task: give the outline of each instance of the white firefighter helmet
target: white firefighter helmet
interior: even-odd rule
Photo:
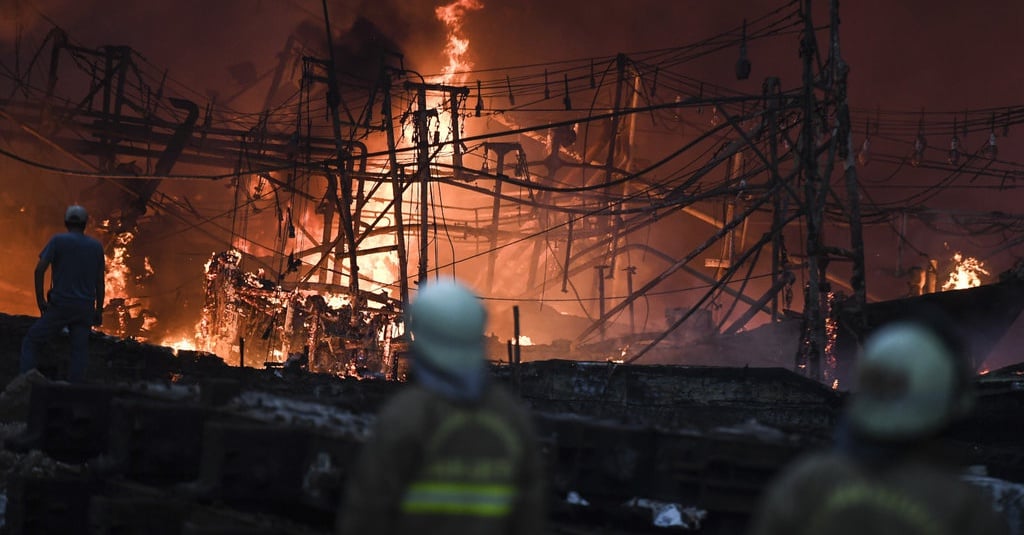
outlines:
[[[868,338],[856,366],[856,390],[850,402],[849,413],[851,425],[862,434],[880,440],[909,440],[933,434],[967,412],[973,400],[972,392],[967,387],[969,380],[965,371],[966,365],[959,362],[965,358],[931,327],[911,322],[900,322],[881,328]]]
[[[465,376],[481,373],[485,366],[484,330],[486,323],[486,312],[477,296],[462,284],[452,280],[427,283],[409,308],[409,327],[413,337],[412,344],[416,358],[425,360],[426,365],[448,375]]]
[[[85,208],[79,205],[71,205],[66,210],[64,220],[66,224],[85,224],[88,218],[88,214]]]

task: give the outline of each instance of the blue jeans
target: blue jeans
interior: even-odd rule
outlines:
[[[88,339],[94,312],[93,304],[50,304],[45,312],[28,330],[23,340],[20,358],[20,372],[24,373],[35,368],[37,360],[36,356],[42,346],[61,328],[67,326],[70,334],[71,355],[68,378],[72,382],[81,382],[84,378],[88,355]]]

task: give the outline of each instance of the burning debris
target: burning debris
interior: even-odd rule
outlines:
[[[124,338],[131,338],[141,341],[147,341],[153,328],[157,321],[157,316],[151,309],[148,300],[140,295],[145,284],[154,274],[154,270],[147,256],[133,254],[131,247],[136,237],[136,231],[124,229],[121,223],[113,220],[106,220],[99,227],[108,233],[107,245],[105,283],[106,294],[104,330],[110,334]]]
[[[954,265],[948,279],[942,286],[943,291],[978,287],[982,285],[981,276],[991,275],[988,271],[984,269],[984,263],[973,257],[965,257],[959,252],[955,252],[953,259]]]
[[[821,309],[823,313],[825,327],[822,340],[816,341],[806,334],[802,335],[799,348],[797,367],[815,377],[821,377],[825,384],[831,384],[833,389],[838,389],[839,384],[837,375],[839,363],[837,344],[841,311],[840,307],[846,298],[842,293],[829,289],[821,293]],[[809,355],[813,352],[815,343],[822,343],[821,353],[823,357],[824,366],[819,369],[815,369],[815,365]],[[806,326],[801,331],[806,333]],[[807,322],[806,317],[802,321]]]
[[[354,376],[385,376],[392,370],[398,349],[393,342],[398,331],[396,306],[386,301],[378,308],[352,307],[347,297],[321,294],[298,288],[288,290],[258,273],[243,271],[240,265],[242,256],[237,249],[214,254],[206,266],[205,285],[205,305],[196,332],[196,347],[222,356],[241,365],[279,367],[298,367],[314,372]]]

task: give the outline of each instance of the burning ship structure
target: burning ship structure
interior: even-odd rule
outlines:
[[[825,442],[843,398],[847,368],[866,332],[921,301],[940,306],[966,328],[979,367],[1024,308],[1024,269],[1008,260],[1020,222],[1004,212],[949,213],[923,205],[960,177],[1004,183],[1020,174],[1018,165],[998,159],[999,134],[1024,120],[1024,107],[921,115],[853,109],[847,99],[848,66],[841,55],[838,7],[812,14],[812,1],[791,2],[718,35],[669,49],[476,70],[464,18],[484,5],[477,0],[455,0],[434,11],[446,37],[440,74],[421,75],[393,37],[368,17],[331,26],[332,16],[298,21],[264,75],[248,61],[228,67],[239,90],[228,98],[198,94],[129,47],[83,45],[58,27],[23,37],[16,69],[5,71],[6,98],[0,99],[0,155],[11,162],[5,204],[27,231],[12,244],[27,252],[39,246],[49,215],[72,201],[88,205],[108,250],[106,337],[93,343],[97,374],[119,385],[85,390],[44,383],[33,392],[28,426],[47,455],[73,464],[104,455],[113,478],[102,488],[78,480],[56,491],[98,497],[105,529],[143,525],[137,507],[208,527],[232,519],[253,526],[251,533],[307,533],[328,526],[348,458],[365,433],[364,418],[402,377],[407,342],[402,314],[419,284],[454,275],[479,291],[491,312],[491,359],[537,413],[551,466],[554,509],[572,534],[588,499],[598,506],[649,495],[631,509],[684,502],[679,521],[724,534],[741,525],[768,478],[798,451]],[[1019,432],[999,424],[1021,406],[1020,370],[1009,368],[980,381],[986,413],[952,442],[1003,477],[1020,480]],[[747,48],[799,36],[798,79],[751,81]],[[911,208],[872,190],[863,175],[869,164],[921,177],[946,176]],[[927,232],[999,238],[983,253],[956,251],[978,239],[928,255],[907,236]],[[45,516],[31,493],[54,491],[53,478],[22,479],[11,505],[23,526]],[[54,419],[75,403],[96,441],[66,449]],[[737,84],[691,76],[693,63],[721,57]],[[266,481],[254,481],[243,459],[278,458]],[[10,285],[9,307],[32,309],[31,287]],[[596,521],[622,526],[636,525],[636,514],[617,509]],[[38,184],[24,199],[12,196],[17,172]],[[927,146],[924,131],[952,136],[950,151]],[[171,438],[158,423],[173,420],[196,432]],[[272,484],[290,492],[272,498],[245,489]],[[279,516],[279,525],[240,514],[253,508]],[[1003,272],[994,276],[972,255],[984,255]],[[138,380],[176,380],[141,392]],[[25,324],[14,319],[3,333],[13,340]],[[189,522],[168,523],[180,533],[228,533],[189,530]],[[163,440],[178,448],[146,450]],[[972,153],[967,138],[986,140]],[[160,485],[193,481],[187,490]]]

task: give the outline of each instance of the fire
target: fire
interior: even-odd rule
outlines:
[[[111,334],[135,337],[145,341],[158,319],[148,311],[149,299],[140,296],[146,278],[154,274],[148,258],[132,257],[131,253],[137,243],[135,233],[122,231],[115,221],[105,221],[103,227],[110,239],[105,280],[107,288],[108,314],[116,317],[116,321],[108,321],[106,327]],[[445,4],[435,8],[435,18],[444,25],[446,37],[438,76],[429,77],[426,82],[447,85],[458,85],[466,82],[464,73],[474,67],[470,61],[470,40],[464,32],[464,23],[466,15],[484,8],[483,0],[446,0]],[[362,236],[359,249],[380,251],[359,256],[360,290],[393,294],[399,270],[397,253],[386,249],[395,245],[394,237],[381,234]],[[177,333],[163,337],[160,344],[176,350],[218,350],[226,356],[237,337],[225,338],[227,347],[217,347],[218,339],[204,332],[212,327],[208,311],[204,310],[203,317],[198,321],[195,335]],[[443,142],[452,140],[452,109],[447,95],[431,91],[428,95],[428,107],[437,108],[437,118],[430,121],[430,140]],[[331,255],[322,265],[325,273],[337,273],[337,276],[320,274],[317,282],[344,285],[349,276],[346,260]],[[357,230],[368,227],[364,222],[386,209],[391,199],[386,189],[382,188],[369,199],[365,199],[361,222],[357,222]],[[231,244],[233,249],[224,253],[222,260],[239,269],[243,253],[256,254],[248,240],[238,239]],[[316,216],[313,210],[304,210],[300,217],[307,234],[317,236],[324,234],[323,219]],[[351,307],[350,296],[331,292],[320,292],[326,306],[334,310]],[[269,289],[259,295],[268,303],[279,305],[286,311],[289,300],[285,294]],[[266,180],[260,176],[248,182],[248,195],[254,199],[265,195]],[[219,318],[217,324],[234,333],[245,322],[242,316],[233,319]],[[304,266],[318,265],[321,252],[312,252],[296,259]],[[394,336],[391,331],[374,325],[381,343],[388,341]],[[277,360],[282,360],[289,355],[272,346],[267,353]],[[282,312],[281,318],[276,319],[275,328],[289,330],[295,326],[284,327],[286,313]],[[327,235],[341,235],[340,223],[337,219]],[[260,272],[255,275],[258,284],[274,280]],[[209,279],[213,260],[212,256],[203,269]],[[435,156],[450,157],[452,149],[448,147]],[[245,281],[254,286],[252,273],[244,272]],[[519,345],[532,345],[532,340],[522,336]],[[403,128],[412,129],[412,121],[407,121]],[[231,313],[233,304],[221,312]],[[278,331],[266,331],[277,337]],[[300,245],[295,250],[304,250]]]
[[[954,265],[953,270],[949,275],[947,282],[943,284],[942,290],[966,289],[980,286],[982,284],[980,276],[983,275],[988,276],[989,272],[984,269],[984,263],[973,257],[964,257],[960,252],[956,252],[953,257]]]
[[[466,58],[470,43],[469,39],[462,32],[463,19],[467,12],[479,10],[484,7],[483,2],[479,0],[456,0],[448,4],[435,8],[435,18],[445,24],[447,31],[447,42],[443,50],[449,62],[442,69],[441,83],[448,83],[453,80],[457,72],[466,70],[472,66]]]
[[[836,315],[836,293],[833,291],[829,291],[824,295],[823,304],[823,311],[825,322],[825,338],[821,356],[823,363],[821,373],[825,381],[832,379],[831,386],[833,390],[837,390],[839,385],[838,380],[835,376],[838,364],[836,352],[836,343],[838,336],[838,321]]]
[[[321,294],[325,299],[326,305],[331,308],[340,308],[348,306],[351,304],[351,300],[349,296],[327,292]]]
[[[469,70],[474,66],[469,60],[470,39],[463,33],[463,23],[465,14],[482,9],[484,5],[481,0],[455,0],[435,9],[435,18],[444,24],[446,29],[446,43],[443,49],[446,61],[441,70],[441,74],[432,78],[430,83],[446,85],[460,84],[465,82],[465,77],[458,74]],[[446,96],[430,95],[428,99],[428,108],[438,109],[436,128],[439,141],[451,141],[453,124],[450,106],[446,105]],[[412,123],[406,123],[402,130],[406,139],[412,139]],[[452,147],[444,147],[438,152],[438,156],[450,158],[452,154]]]
[[[213,254],[205,266],[205,299],[202,315],[195,328],[194,345],[204,351],[213,353],[230,362],[248,366],[289,362],[312,371],[335,373],[344,368],[346,374],[381,373],[389,367],[391,341],[394,336],[391,327],[395,314],[388,306],[369,302],[354,311],[350,296],[340,290],[298,288],[290,290],[267,280],[261,269],[254,273],[243,268],[241,252],[233,249]],[[183,340],[165,340],[165,344],[189,349],[188,337],[183,335]]]
[[[396,251],[383,249],[395,246],[395,236],[386,234],[371,234],[360,237],[359,249],[364,251],[370,249],[380,249],[380,252],[360,255],[358,262],[360,278],[359,285],[361,290],[377,293],[384,291],[390,292],[399,276],[398,255]],[[389,192],[382,188],[377,190],[372,198],[366,199],[361,218],[363,222],[357,223],[357,228],[369,227],[368,221],[374,218],[389,206],[392,197]],[[344,256],[339,257],[329,252],[329,257],[323,265],[328,269],[340,272],[340,284],[347,285],[351,283],[347,260]],[[322,235],[324,220],[310,210],[300,216],[303,225],[312,235]],[[349,296],[335,295],[325,291],[323,296],[331,307],[336,308],[351,304]],[[303,263],[303,268],[319,264],[322,253],[314,251],[298,258]],[[335,236],[342,232],[340,221],[335,220],[330,233]],[[331,283],[331,276],[320,278],[320,282]],[[236,250],[233,254],[237,254],[236,265],[241,259],[241,253]],[[203,269],[209,272],[209,262]]]
[[[174,349],[174,353],[177,354],[181,351],[185,350],[188,351],[193,351],[197,349],[194,339],[183,336],[178,337],[166,339],[157,344],[166,347],[170,347]]]
[[[129,256],[128,248],[135,236],[129,232],[123,232],[116,235],[113,241],[113,248],[106,261],[105,284],[105,290],[107,301],[119,298],[125,299],[129,298],[127,290],[130,273],[130,269],[126,262]]]
[[[131,248],[136,236],[131,231],[114,231],[112,222],[108,220],[101,225],[112,232],[111,249],[106,258],[106,269],[104,274],[105,294],[104,312],[115,320],[102,326],[103,331],[117,336],[130,337],[144,341],[157,323],[158,319],[149,308],[149,299],[137,296],[139,290],[148,278],[153,275],[154,271],[148,257],[142,257],[141,267],[137,261],[133,271]]]
[[[518,341],[518,345],[521,346],[529,346],[534,345],[531,338],[527,336],[523,335],[520,335]]]
[[[361,280],[360,287],[371,292],[390,291],[399,276],[399,268],[398,255],[396,251],[391,251],[365,255],[360,258],[359,266],[361,275],[370,279],[369,281]],[[386,208],[392,197],[389,192],[379,190],[374,198],[368,200],[364,209],[365,214],[378,213]],[[382,234],[364,236],[361,248],[370,249],[395,245],[395,237]]]

